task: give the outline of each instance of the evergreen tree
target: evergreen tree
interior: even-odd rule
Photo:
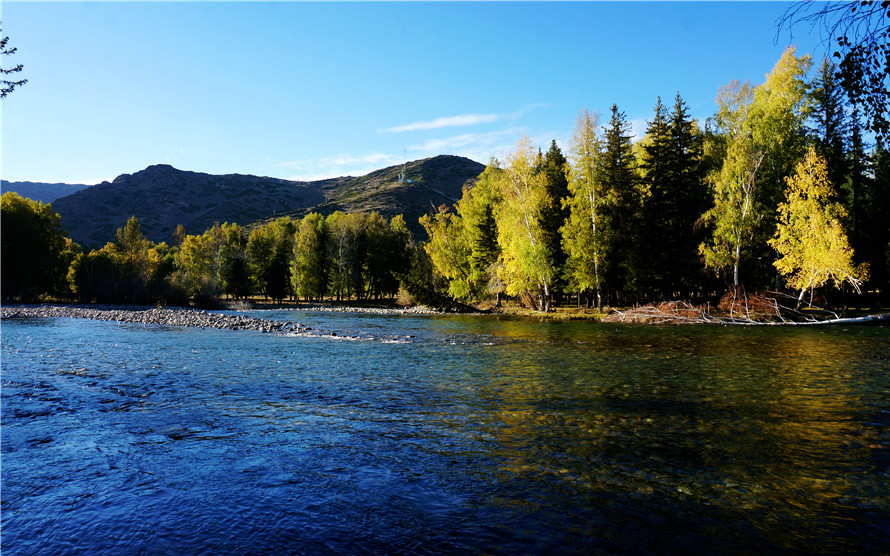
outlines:
[[[653,119],[648,125],[646,137],[642,144],[643,156],[640,162],[641,176],[643,183],[643,200],[639,230],[639,239],[634,259],[635,274],[635,289],[639,292],[648,295],[664,295],[669,289],[666,273],[671,263],[671,241],[668,235],[670,228],[670,205],[671,165],[670,156],[672,137],[667,112],[660,98],[658,98]]]
[[[467,279],[471,298],[480,299],[488,293],[488,285],[494,275],[494,265],[500,254],[500,248],[497,242],[497,224],[495,215],[499,202],[497,180],[503,179],[503,172],[493,159],[477,180],[473,187],[465,189],[462,197],[457,204],[457,211],[468,242],[470,271]]]
[[[668,287],[684,296],[689,295],[700,281],[701,262],[696,248],[702,239],[695,233],[695,224],[709,203],[707,187],[704,182],[702,136],[695,121],[689,116],[687,107],[678,92],[670,119],[671,144],[670,149],[670,188],[665,205],[669,230],[669,252],[673,254],[665,272]]]
[[[554,272],[554,294],[559,294],[564,286],[563,274],[568,255],[563,249],[561,229],[565,224],[569,215],[569,208],[563,203],[570,195],[567,173],[567,161],[554,139],[549,149],[543,157],[538,170],[541,174],[546,195],[545,201],[540,214],[540,224],[549,256],[549,263]]]
[[[852,132],[845,113],[845,97],[837,79],[837,67],[826,58],[822,63],[812,85],[811,96],[813,103],[810,113],[812,124],[811,131],[815,137],[819,154],[826,160],[829,182],[839,186],[846,181],[847,169],[847,161],[845,156],[847,135]]]
[[[619,302],[632,279],[632,256],[635,237],[637,233],[635,224],[639,218],[640,198],[631,135],[631,130],[624,113],[619,111],[617,105],[612,105],[609,126],[604,128],[603,151],[600,157],[600,165],[599,174],[603,190],[608,202],[603,208],[604,220],[610,223],[611,232],[607,238],[604,277],[606,285],[617,294]]]

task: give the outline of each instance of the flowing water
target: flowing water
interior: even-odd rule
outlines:
[[[63,319],[9,319],[2,326],[2,554],[308,554],[791,553],[890,553],[890,329],[883,327],[793,328],[641,327],[480,317],[408,316],[253,311],[252,316],[297,321],[338,334],[332,338]]]

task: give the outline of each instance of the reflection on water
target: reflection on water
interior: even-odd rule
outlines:
[[[4,554],[100,553],[546,553],[702,553],[883,553],[890,544],[890,332],[881,328],[819,329],[757,328],[646,328],[485,318],[299,314],[309,325],[361,340],[352,342],[229,331],[178,329],[62,319],[5,321],[2,330],[2,513]],[[293,313],[258,313],[262,317],[291,321]]]

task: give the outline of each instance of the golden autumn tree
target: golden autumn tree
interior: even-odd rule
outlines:
[[[602,268],[604,261],[607,232],[602,212],[607,203],[599,170],[601,165],[602,143],[596,132],[597,116],[590,114],[586,109],[579,112],[571,146],[569,169],[569,186],[570,196],[563,202],[569,209],[569,216],[562,229],[563,237],[563,247],[568,256],[566,272],[570,284],[580,294],[587,289],[595,292],[597,309],[602,307]]]
[[[827,177],[827,164],[811,146],[803,159],[797,166],[795,174],[786,178],[785,201],[778,205],[778,222],[776,232],[769,243],[781,256],[774,264],[780,273],[786,277],[791,288],[800,290],[799,303],[808,289],[821,287],[831,279],[837,286],[847,281],[858,291],[866,269],[854,267],[852,250],[840,221],[846,215],[843,206],[831,200],[833,188]]]
[[[498,181],[498,189],[502,199],[497,216],[498,243],[501,249],[501,266],[498,271],[505,284],[507,295],[520,295],[525,293],[537,299],[539,309],[546,312],[550,311],[550,296],[555,274],[550,264],[550,256],[539,216],[544,206],[550,201],[543,179],[536,167],[536,152],[526,135],[518,142],[514,151],[507,156],[502,176]]]

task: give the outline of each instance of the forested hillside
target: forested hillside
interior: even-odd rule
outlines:
[[[451,156],[439,156],[406,164],[404,181],[397,180],[403,166],[386,168],[361,177],[343,177],[313,182],[301,182],[239,174],[217,175],[179,170],[168,165],[155,165],[133,174],[126,174],[53,202],[53,208],[61,215],[62,225],[77,244],[97,248],[114,239],[115,230],[123,226],[132,215],[137,217],[147,238],[153,242],[169,241],[179,224],[190,233],[200,233],[218,221],[244,225],[285,215],[298,217],[313,211],[328,215],[338,210],[349,212],[378,212],[387,218],[403,213],[415,231],[421,231],[416,220],[432,206],[451,202],[460,197],[463,185],[472,183],[484,166],[466,158]]]

